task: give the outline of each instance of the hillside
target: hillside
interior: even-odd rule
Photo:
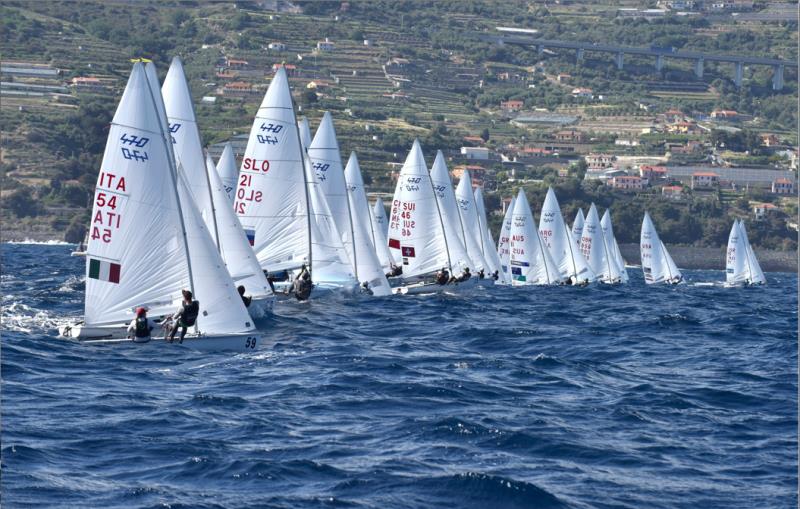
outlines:
[[[787,21],[741,22],[729,12],[706,16],[679,16],[668,13],[656,19],[630,18],[623,9],[649,8],[651,2],[604,2],[580,5],[517,1],[410,1],[292,2],[278,0],[230,4],[195,2],[5,2],[2,7],[3,79],[1,100],[4,239],[25,237],[81,239],[109,123],[134,57],[147,57],[155,61],[163,79],[172,56],[180,55],[185,63],[204,140],[216,156],[221,142],[245,136],[276,64],[287,64],[297,104],[315,128],[324,110],[333,112],[344,158],[355,149],[371,192],[392,192],[392,175],[416,136],[420,139],[430,163],[438,148],[450,157],[450,168],[478,164],[495,228],[503,202],[521,184],[540,197],[544,184],[554,184],[567,214],[592,201],[619,211],[616,230],[622,242],[636,240],[640,210],[650,209],[656,221],[667,225],[666,241],[715,246],[724,243],[731,216],[749,215],[751,200],[772,201],[790,215],[796,211],[776,197],[752,189],[729,196],[720,188],[714,201],[689,192],[683,201],[664,200],[659,192],[629,194],[581,180],[586,170],[582,156],[595,152],[662,157],[675,136],[657,134],[631,149],[614,145],[623,136],[637,137],[663,113],[676,108],[699,115],[718,110],[737,110],[752,135],[773,134],[791,150],[797,137],[797,68],[786,68],[783,89],[772,90],[769,68],[745,67],[742,88],[734,86],[731,67],[707,62],[702,79],[692,75],[692,62],[671,59],[657,72],[645,57],[627,56],[623,70],[616,67],[612,56],[593,52],[578,63],[574,51],[546,50],[507,44],[502,46],[483,38],[503,26],[536,31],[536,37],[797,60],[797,25]],[[520,114],[538,114],[542,111],[578,119],[570,127],[586,135],[571,154],[559,153],[512,167],[504,164],[498,154],[549,145],[561,125],[531,126],[509,121]],[[754,244],[781,249],[795,248],[795,233],[787,230],[785,214],[763,221],[753,234]],[[740,161],[765,167],[783,167],[784,161],[760,144]],[[499,157],[474,162],[461,154],[461,146],[484,146]],[[679,143],[711,141],[710,131],[676,137]],[[711,158],[711,152],[673,158],[691,164]],[[521,112],[510,113],[507,101],[521,101]],[[590,99],[573,93],[581,86],[592,89]]]

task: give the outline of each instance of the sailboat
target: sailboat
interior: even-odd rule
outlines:
[[[253,300],[247,309],[253,317],[262,317],[271,309],[274,302],[273,294],[251,248],[247,237],[234,213],[212,161],[203,155],[202,145],[191,96],[181,60],[176,56],[170,66],[161,91],[164,101],[176,162],[183,169],[194,200],[218,250],[229,272],[238,285],[242,285]]]
[[[495,281],[499,280],[500,266],[500,262],[498,254],[495,248],[495,243],[490,230],[483,197],[483,187],[477,187],[474,191],[474,199],[478,216],[479,224],[479,230],[482,234],[482,253],[488,265],[488,270],[487,279]]]
[[[458,274],[468,267],[473,274],[478,274],[476,268],[469,256],[465,244],[465,233],[454,189],[446,163],[444,155],[441,150],[438,150],[429,174],[433,188],[439,214],[441,218],[446,244],[451,265]]]
[[[381,199],[377,198],[373,207],[372,206],[371,223],[372,232],[377,255],[385,274],[390,274],[396,268],[396,263],[388,246],[387,236],[388,220],[386,216],[385,207]]]
[[[580,242],[582,235],[585,219],[582,209],[579,208],[572,226],[571,231],[573,238],[578,248],[580,249]]]
[[[623,283],[629,283],[629,278],[625,266],[625,262],[623,258],[618,244],[614,235],[610,212],[607,208],[601,219],[600,223],[604,233],[604,239],[607,245],[607,249],[616,263],[618,267],[622,284]]]
[[[647,284],[665,283],[672,284],[676,284],[682,281],[682,275],[663,243],[660,239],[658,235],[649,213],[645,212],[642,224],[640,241],[641,261],[644,278]]]
[[[570,230],[566,226],[555,194],[552,188],[549,188],[544,201],[539,226],[539,234],[547,247],[561,274],[565,279],[573,284],[586,284],[595,280],[595,275],[580,252]]]
[[[154,67],[136,62],[112,122],[95,192],[91,229],[86,258],[86,288],[84,321],[60,328],[61,335],[87,342],[125,342],[126,328],[137,307],[146,307],[152,318],[168,316],[180,306],[182,289],[190,289],[200,304],[200,313],[192,332],[187,335],[184,344],[193,348],[226,349],[253,349],[261,338],[237,292],[193,200],[183,172],[176,169],[167,124]]]
[[[227,195],[231,204],[234,202],[237,185],[238,174],[239,168],[237,167],[232,145],[229,141],[225,145],[219,159],[216,164],[216,168]]]
[[[561,283],[564,279],[538,232],[529,204],[524,191],[520,189],[514,204],[510,234],[510,262],[512,277],[512,285],[516,286],[533,285],[549,285]]]
[[[396,187],[389,221],[388,242],[393,258],[402,261],[403,273],[402,284],[393,288],[394,294],[406,294],[434,292],[458,284],[466,284],[467,281],[457,283],[443,274],[445,270],[452,276],[456,267],[450,257],[445,227],[437,203],[433,186],[419,142],[415,140],[400,173]]]
[[[480,230],[477,208],[475,204],[471,176],[468,170],[465,169],[457,186],[455,192],[456,199],[459,206],[459,213],[461,220],[464,241],[468,256],[472,262],[474,270],[479,274],[484,274],[489,270],[489,266],[483,255],[482,242],[483,233]]]
[[[371,224],[371,210],[366,196],[364,184],[356,153],[352,152],[348,161],[344,174],[347,186],[349,206],[353,228],[354,259],[356,266],[356,273],[361,285],[362,290],[376,296],[384,296],[391,295],[389,284],[377,255],[373,230]]]
[[[510,234],[512,222],[513,211],[516,198],[512,197],[510,202],[506,209],[501,230],[499,237],[497,250],[500,263],[500,277],[498,284],[511,285],[510,256]]]
[[[585,219],[581,240],[581,252],[584,256],[589,266],[596,275],[600,282],[612,284],[620,283],[622,279],[619,266],[613,254],[610,250],[600,223],[600,219],[595,205],[592,203],[588,214]]]
[[[749,243],[743,223],[739,219],[735,220],[730,233],[728,242],[726,258],[726,286],[756,285],[766,283],[765,277]]]

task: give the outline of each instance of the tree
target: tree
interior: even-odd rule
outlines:
[[[490,132],[488,128],[484,128],[480,135],[480,137],[485,141],[483,142],[488,142],[490,138]]]
[[[84,240],[86,233],[85,219],[82,216],[82,214],[78,214],[72,218],[65,232],[64,241],[71,243],[80,243]]]

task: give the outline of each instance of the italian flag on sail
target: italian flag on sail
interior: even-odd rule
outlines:
[[[106,261],[90,258],[89,261],[89,272],[88,277],[117,284],[120,282],[121,265]]]

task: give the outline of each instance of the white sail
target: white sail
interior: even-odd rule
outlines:
[[[604,237],[608,251],[617,265],[621,280],[622,283],[629,283],[629,278],[625,267],[625,263],[618,244],[614,235],[610,212],[609,209],[606,209],[600,223],[604,233]]]
[[[180,58],[174,57],[161,89],[177,164],[182,167],[193,198],[207,226],[216,245],[219,246],[219,234],[216,223],[215,204],[212,199],[204,158],[202,144],[189,88]],[[227,202],[219,205],[226,206]]]
[[[456,273],[460,273],[468,266],[473,274],[477,272],[467,252],[464,242],[464,234],[458,205],[450,176],[443,153],[438,150],[433,165],[430,171],[430,178],[433,186],[438,208],[444,228],[444,233],[451,264]]]
[[[433,187],[419,142],[415,140],[400,173],[395,191],[389,220],[388,243],[394,259],[402,261],[404,278],[431,274],[443,268],[451,268],[445,237],[444,227],[439,213]]]
[[[217,227],[219,238],[219,251],[231,277],[239,285],[243,285],[248,293],[256,300],[273,295],[265,276],[238,218],[235,214],[232,207],[228,206],[227,193],[210,155],[206,155],[206,165],[213,202],[224,204],[216,209]]]
[[[539,227],[539,234],[547,247],[561,274],[565,278],[573,278],[573,282],[593,282],[596,277],[577,247],[573,238],[565,223],[555,194],[552,188],[549,188],[543,204]]]
[[[674,282],[681,279],[681,274],[659,237],[649,214],[645,212],[642,224],[640,239],[640,245],[641,261],[644,278],[647,284],[652,284],[666,282]]]
[[[582,235],[585,218],[582,209],[579,208],[572,226],[571,231],[573,237],[579,250],[580,250],[580,240]]]
[[[744,240],[747,254],[747,269],[749,273],[749,284],[766,284],[766,279],[749,241],[745,228],[744,221],[739,219],[739,224],[742,236]]]
[[[383,202],[380,198],[377,198],[372,210],[371,219],[371,226],[376,252],[384,272],[388,273],[392,270],[392,266],[396,263],[393,258],[388,245],[387,235],[388,223]]]
[[[596,275],[599,281],[606,283],[616,283],[621,281],[621,277],[618,266],[613,256],[609,251],[596,207],[592,204],[585,219],[584,226],[581,238],[581,251],[589,266]]]
[[[540,236],[524,191],[520,189],[514,204],[514,209],[510,234],[510,262],[513,285],[538,285],[555,284],[561,282],[563,279],[553,259]]]
[[[356,154],[352,151],[345,170],[345,177],[353,223],[355,259],[358,263],[357,268],[358,279],[362,283],[367,282],[374,296],[384,296],[391,295],[391,290],[375,249],[371,220],[372,213],[367,199],[362,175]]]
[[[249,314],[210,235],[210,232],[193,200],[186,176],[181,165],[178,171],[178,193],[183,213],[186,239],[192,273],[191,278],[194,297],[199,303],[199,313],[196,324],[196,331],[205,334],[222,334],[251,332],[255,329]]]
[[[354,248],[355,236],[344,173],[341,160],[341,155],[330,111],[325,113],[314,137],[307,149],[319,187],[323,192],[343,244],[358,278],[358,267],[357,254]]]
[[[738,219],[734,221],[729,236],[726,254],[726,282],[730,285],[735,285],[744,283],[747,277],[746,265],[747,261],[746,248],[739,224]]]
[[[488,265],[487,277],[496,273],[499,277],[500,265],[500,261],[496,250],[495,245],[489,226],[483,196],[482,187],[477,187],[473,194],[479,221],[480,230],[483,234],[481,239],[482,243],[482,253]]]
[[[465,169],[460,180],[455,192],[456,199],[459,206],[459,212],[463,230],[463,234],[467,253],[476,271],[487,271],[489,267],[483,255],[482,244],[482,239],[483,235],[480,229],[477,210],[474,199],[471,176],[468,170]]]
[[[515,202],[515,197],[512,198],[506,210],[498,242],[497,250],[500,261],[500,281],[504,284],[511,284],[510,257],[510,235]]]
[[[283,67],[277,70],[254,120],[241,168],[234,205],[234,209],[251,243],[262,268],[272,271],[297,268],[309,263],[310,239],[310,221],[308,211],[305,170],[288,81]]]
[[[236,164],[235,157],[231,143],[229,142],[225,144],[222,154],[216,164],[216,170],[218,173],[227,195],[231,204],[234,202],[237,185],[238,175],[238,168]]]
[[[112,121],[95,191],[86,255],[85,323],[89,326],[131,321],[136,306],[149,307],[152,316],[173,312],[181,299],[180,290],[189,284],[188,268],[174,181],[169,161],[170,155],[163,140],[158,111],[155,107],[143,64],[136,62]]]

